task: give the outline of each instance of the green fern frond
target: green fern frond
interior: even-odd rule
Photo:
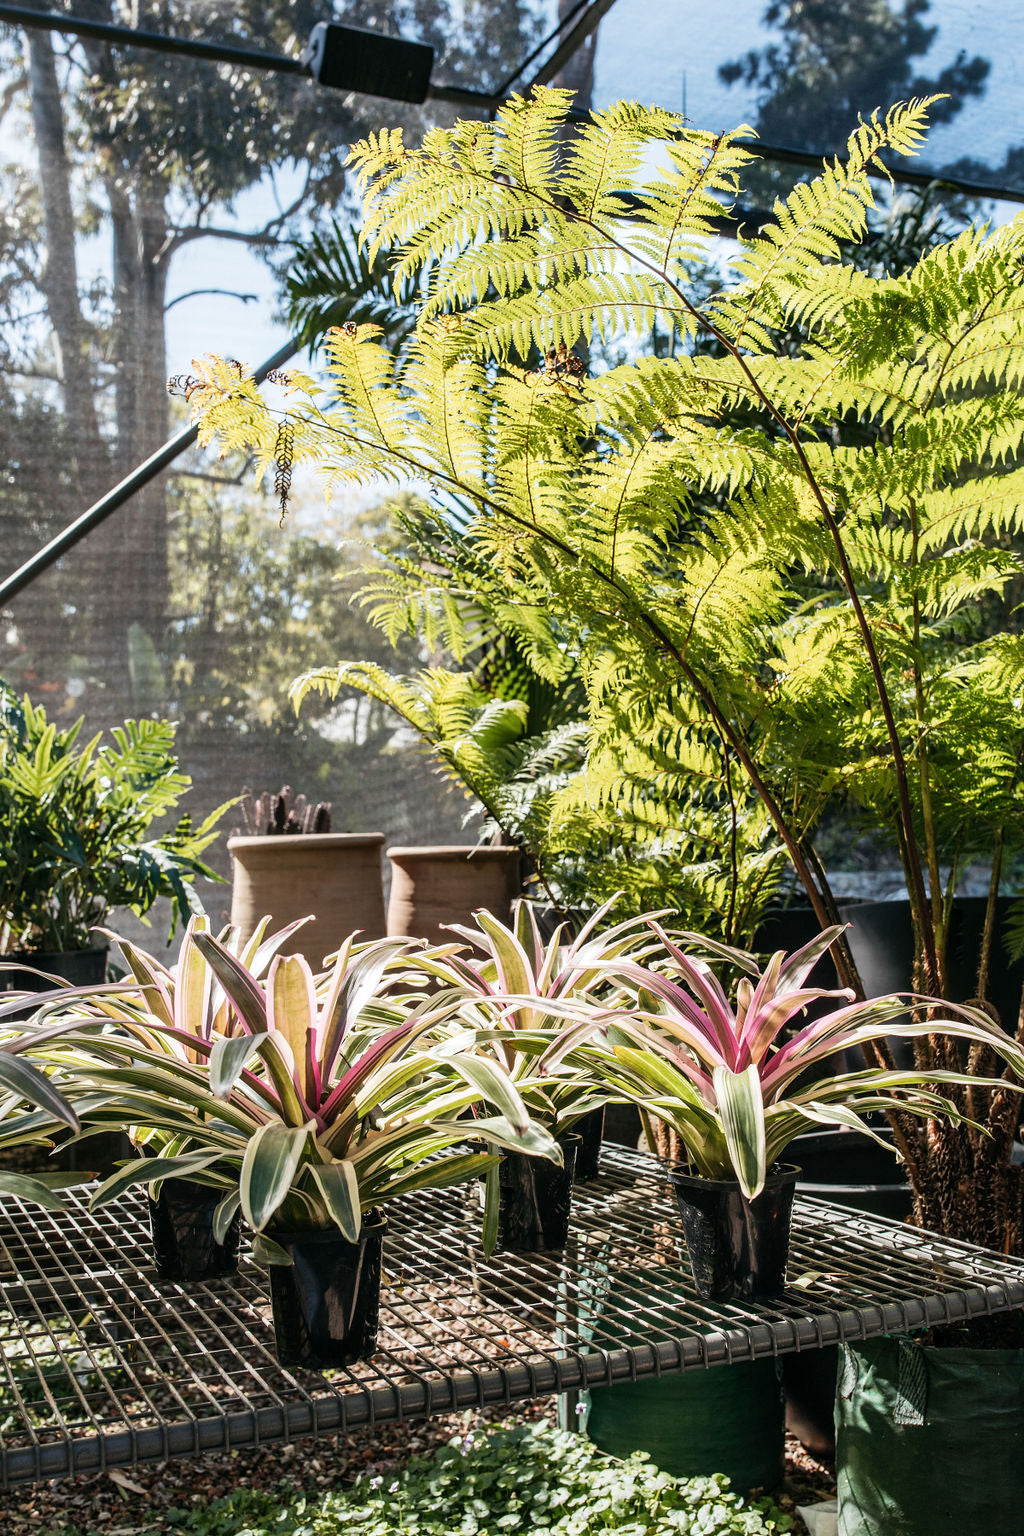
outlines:
[[[442,767],[576,899],[619,881],[638,898],[658,890],[731,933],[755,916],[787,857],[821,913],[830,893],[812,850],[823,814],[855,812],[885,829],[908,867],[959,870],[998,825],[1008,868],[1024,849],[1024,668],[1019,641],[1024,492],[1024,221],[941,240],[902,274],[854,259],[873,199],[870,175],[891,155],[917,153],[929,102],[909,102],[861,121],[842,156],[777,203],[764,230],[741,237],[732,279],[722,285],[698,269],[721,209],[743,196],[746,130],[713,137],[662,111],[625,103],[570,125],[566,92],[541,91],[509,103],[494,120],[432,130],[417,149],[384,131],[352,152],[365,192],[365,262],[383,260],[419,296],[417,328],[395,359],[373,326],[344,326],[329,337],[326,390],[302,379],[284,405],[299,457],[316,460],[328,484],[429,483],[436,506],[404,524],[405,546],[374,573],[361,597],[368,617],[391,638],[412,634],[451,665],[400,678],[350,664],[299,681],[296,690],[360,688],[404,715]],[[194,399],[206,441],[248,446],[268,465],[281,418],[237,368],[211,362]],[[546,700],[553,718],[538,727],[532,700]]]

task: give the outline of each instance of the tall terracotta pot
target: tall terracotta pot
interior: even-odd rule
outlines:
[[[509,921],[512,901],[521,893],[520,853],[516,847],[435,846],[431,847],[392,847],[387,852],[392,865],[392,880],[387,919],[387,931],[390,936],[408,935],[437,941],[447,936],[441,931],[446,924],[470,922],[475,911],[484,907],[502,921]]]
[[[303,926],[284,946],[283,952],[302,954],[316,970],[354,929],[367,939],[383,937],[385,925],[382,873],[383,834],[328,833],[295,835],[237,836],[227,840],[233,863],[231,922],[249,936],[264,915],[272,916],[271,932],[312,913],[316,921]]]

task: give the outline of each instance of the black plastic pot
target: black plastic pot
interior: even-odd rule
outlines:
[[[579,1145],[577,1149],[574,1174],[574,1181],[578,1183],[589,1181],[599,1177],[600,1167],[600,1155],[604,1132],[606,1110],[603,1106],[590,1112],[575,1123],[574,1132],[579,1138]]]
[[[773,1169],[760,1195],[749,1201],[736,1181],[712,1181],[674,1169],[670,1174],[683,1224],[694,1281],[700,1296],[706,1299],[751,1299],[781,1295],[784,1289],[789,1246],[792,1206],[799,1169],[789,1166]]]
[[[335,1227],[328,1231],[273,1232],[269,1234],[292,1257],[292,1264],[270,1266],[271,1295],[277,1354],[282,1364],[317,1368],[342,1367],[371,1356],[376,1346],[379,1313],[383,1239],[388,1225],[382,1217],[365,1217],[358,1242],[350,1243]]]
[[[639,1111],[634,1105],[609,1103],[605,1108],[605,1115],[603,1140],[607,1143],[626,1146],[636,1151],[642,1132],[642,1124]]]
[[[158,1200],[149,1202],[155,1262],[158,1274],[164,1280],[200,1281],[231,1273],[237,1268],[241,1218],[237,1213],[221,1244],[215,1241],[213,1231],[214,1213],[221,1197],[218,1192],[186,1180],[165,1179]]]
[[[1,962],[27,968],[0,972],[0,999],[5,992],[25,991],[41,994],[54,990],[55,984],[34,973],[39,970],[58,977],[67,985],[78,987],[102,985],[105,981],[109,946],[103,945],[81,950],[53,952],[39,951],[16,951],[0,955]],[[91,1135],[81,1142],[73,1141],[64,1146],[65,1137],[57,1137],[58,1149],[45,1162],[48,1170],[88,1172],[104,1177],[113,1172],[119,1160],[131,1155],[131,1147],[126,1137],[117,1132],[100,1132]],[[11,1020],[29,1018],[34,1006],[27,1005],[15,1014],[6,1016]]]
[[[563,1252],[568,1239],[573,1182],[580,1141],[579,1135],[569,1134],[558,1138],[563,1154],[563,1165],[559,1167],[548,1159],[513,1152],[506,1155],[499,1166],[500,1195],[496,1252]]]

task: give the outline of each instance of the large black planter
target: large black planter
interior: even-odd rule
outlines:
[[[789,906],[771,910],[765,913],[754,935],[752,947],[756,951],[769,954],[779,951],[793,953],[817,937],[822,927],[810,905],[803,903],[794,903]],[[818,959],[809,976],[809,985],[827,990],[839,987],[838,975],[830,951]]]
[[[913,990],[913,942],[909,901],[880,901],[840,905],[840,913],[849,926],[847,938],[867,996]],[[950,1001],[963,1002],[976,995],[977,973],[987,900],[983,897],[957,897],[952,906],[948,947],[947,990]],[[1011,898],[1000,898],[997,903],[996,924],[990,968],[989,995],[1007,1032],[1015,1029],[1024,982],[1024,960],[1012,960],[1005,947],[1003,933]],[[910,1041],[895,1041],[896,1052],[906,1064],[913,1058]]]
[[[603,1106],[590,1112],[577,1122],[574,1129],[579,1138],[574,1171],[574,1180],[577,1184],[599,1178],[600,1166],[600,1155],[604,1132],[606,1110]]]
[[[712,1181],[676,1170],[670,1173],[683,1225],[694,1282],[701,1298],[719,1300],[778,1296],[784,1291],[793,1200],[799,1170],[794,1167],[778,1167],[771,1172],[761,1193],[752,1201],[745,1196],[737,1181]]]
[[[766,913],[754,936],[752,948],[762,953],[771,954],[781,950],[791,955],[818,936],[822,927],[810,905],[794,904],[788,907]],[[847,1070],[856,1070],[863,1064],[859,1052],[849,1054],[842,1049],[815,1063],[793,1083],[793,1090]],[[815,962],[805,985],[828,991],[839,989],[840,981],[830,950]],[[787,1027],[788,1034],[822,1017],[837,1006],[835,1000],[809,1004]]]
[[[215,1242],[213,1229],[214,1215],[222,1194],[198,1184],[183,1179],[164,1179],[158,1200],[149,1199],[155,1263],[160,1279],[176,1281],[201,1281],[233,1272],[237,1267],[240,1232],[240,1215],[236,1213],[222,1243]]]
[[[548,1159],[514,1152],[506,1155],[499,1166],[499,1199],[497,1252],[562,1252],[568,1240],[573,1182],[580,1138],[573,1133],[557,1138],[564,1154],[561,1168]]]
[[[894,1151],[880,1145],[869,1137],[852,1130],[837,1129],[810,1132],[797,1138],[788,1149],[801,1169],[798,1185],[800,1193],[895,1220],[905,1220],[912,1211],[912,1194],[903,1164],[898,1162]],[[891,1144],[891,1134],[885,1126],[878,1126],[878,1134]]]
[[[20,968],[0,972],[0,992],[21,991],[40,993],[54,990],[54,983],[35,973],[41,971],[61,978],[67,985],[76,987],[101,985],[105,980],[109,946],[105,945],[82,950],[54,952],[36,951],[16,951],[0,955],[0,961]],[[26,1008],[23,1016],[28,1016],[32,1009]]]
[[[357,1243],[348,1242],[338,1230],[304,1232],[273,1231],[270,1235],[292,1257],[292,1264],[270,1266],[271,1295],[277,1354],[282,1364],[319,1368],[342,1367],[371,1356],[376,1346],[379,1313],[383,1240],[387,1225],[382,1217],[366,1217]]]

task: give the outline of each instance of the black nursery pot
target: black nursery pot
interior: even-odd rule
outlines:
[[[388,1223],[380,1216],[365,1217],[357,1243],[348,1242],[335,1227],[328,1231],[271,1232],[272,1238],[292,1256],[292,1264],[270,1266],[271,1295],[277,1354],[282,1364],[314,1368],[341,1367],[370,1357],[376,1348],[380,1300],[383,1240]]]
[[[237,1212],[222,1243],[215,1242],[213,1230],[214,1214],[221,1197],[219,1193],[187,1180],[164,1179],[158,1200],[149,1199],[154,1253],[158,1275],[165,1280],[201,1281],[234,1272],[237,1267],[241,1219]]]
[[[743,1193],[737,1181],[711,1181],[677,1170],[670,1174],[682,1220],[694,1280],[699,1296],[711,1300],[744,1299],[778,1296],[784,1291],[793,1201],[799,1170],[795,1166],[778,1167],[771,1172],[762,1192],[752,1202]]]
[[[557,1138],[563,1153],[563,1164],[560,1168],[548,1159],[515,1152],[507,1154],[499,1165],[500,1193],[496,1252],[562,1252],[568,1240],[572,1192],[580,1139],[575,1133]]]
[[[577,1184],[598,1178],[600,1170],[600,1154],[604,1135],[605,1117],[605,1107],[601,1106],[581,1118],[575,1125],[575,1133],[579,1138],[579,1145],[577,1149],[574,1174],[574,1180]]]
[[[0,1001],[4,992],[19,991],[42,994],[53,990],[62,983],[69,987],[99,986],[105,983],[109,946],[103,945],[82,950],[66,951],[14,951],[0,955],[0,961],[19,968],[0,972]],[[6,1016],[10,1020],[28,1019],[34,1011],[33,1005],[27,1003],[24,1008]],[[42,972],[60,978],[60,982],[51,982],[35,972]]]

